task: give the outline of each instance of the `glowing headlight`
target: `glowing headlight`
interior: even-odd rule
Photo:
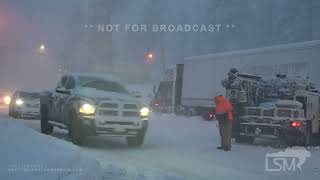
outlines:
[[[5,104],[8,105],[9,105],[11,101],[11,97],[9,96],[5,96],[4,99],[3,99]]]
[[[140,112],[140,116],[144,117],[149,116],[150,111],[149,108],[145,107],[141,109]]]
[[[87,115],[94,114],[96,110],[96,108],[92,105],[88,104],[84,104],[80,107],[79,112]]]
[[[20,106],[24,104],[23,100],[19,99],[16,100],[16,105]]]

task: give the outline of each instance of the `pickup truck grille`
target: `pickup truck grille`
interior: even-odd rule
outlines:
[[[125,117],[139,117],[139,113],[138,112],[130,111],[124,111],[122,115]]]
[[[104,116],[118,116],[118,111],[110,110],[100,110],[99,113],[99,115]]]
[[[102,108],[118,108],[118,104],[114,103],[103,103],[99,106]]]
[[[107,101],[100,102],[100,103],[98,106],[98,110],[97,114],[100,116],[107,116],[114,117],[118,116],[127,117],[139,117],[139,106],[135,104],[131,103],[125,103],[119,102],[121,103],[112,102],[105,100]]]

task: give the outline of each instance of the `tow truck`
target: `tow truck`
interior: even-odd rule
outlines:
[[[319,140],[320,130],[320,95],[314,84],[309,82],[308,79],[292,77],[288,77],[284,74],[277,74],[276,77],[267,79],[252,75],[239,73],[237,69],[231,69],[228,74],[228,78],[223,80],[222,83],[226,90],[226,97],[233,103],[235,119],[233,122],[233,136],[237,142],[244,143],[252,143],[257,138],[265,138],[273,140],[273,146],[281,147],[291,145],[303,145],[307,146],[313,144]]]

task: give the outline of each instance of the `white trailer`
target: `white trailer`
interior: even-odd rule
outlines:
[[[221,80],[224,79],[231,68],[236,68],[241,72],[266,77],[271,76],[275,77],[276,74],[281,73],[288,74],[286,76],[303,77],[320,86],[320,41],[309,41],[311,42],[295,43],[296,44],[283,45],[254,49],[215,54],[204,55],[185,58],[184,63],[181,104],[182,106],[193,107],[214,107],[213,97],[217,94],[225,91],[221,84]]]

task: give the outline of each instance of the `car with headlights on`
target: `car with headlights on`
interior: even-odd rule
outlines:
[[[9,105],[9,116],[12,117],[16,118],[33,119],[39,119],[40,117],[40,94],[36,92],[16,91],[15,91],[11,97],[11,99]]]
[[[62,77],[54,92],[46,91],[41,94],[41,133],[48,134],[52,133],[54,127],[57,127],[68,130],[71,140],[74,144],[81,145],[86,137],[101,135],[116,137],[125,137],[128,145],[137,147],[143,144],[148,125],[149,113],[149,109],[142,104],[138,99],[132,96],[124,86],[120,83],[118,79],[110,76],[93,74],[70,74]]]
[[[0,106],[2,106],[6,105],[6,106],[10,104],[11,99],[11,95],[10,91],[6,91],[2,90],[0,92]]]

